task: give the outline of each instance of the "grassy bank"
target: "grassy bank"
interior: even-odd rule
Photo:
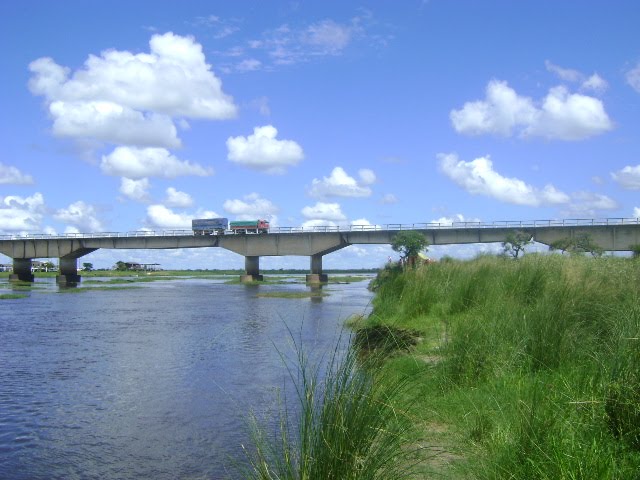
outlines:
[[[410,342],[385,364],[386,373],[400,379],[411,379],[412,391],[405,395],[405,403],[423,434],[414,440],[441,449],[441,455],[425,465],[425,472],[438,473],[448,478],[579,479],[595,478],[630,479],[640,478],[640,262],[627,259],[529,255],[517,261],[486,257],[467,262],[442,262],[411,271],[383,270],[374,284],[377,290],[373,311],[364,324],[373,333],[383,328],[411,332],[415,342]]]

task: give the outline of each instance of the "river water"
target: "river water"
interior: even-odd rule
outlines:
[[[314,358],[329,353],[338,343],[344,348],[343,321],[352,314],[367,314],[371,298],[366,281],[324,286],[322,298],[259,298],[257,293],[309,291],[309,287],[299,283],[254,286],[230,285],[215,279],[185,278],[132,284],[132,288],[99,289],[85,281],[76,291],[59,290],[52,279],[38,279],[25,298],[0,300],[0,479],[214,479],[239,477],[235,465],[246,460],[241,446],[251,444],[247,428],[250,411],[266,421],[275,419],[279,396],[292,394],[286,363],[295,356],[295,345],[299,345]],[[0,293],[7,293],[12,286],[0,282]]]

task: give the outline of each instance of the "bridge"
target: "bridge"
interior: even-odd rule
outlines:
[[[240,279],[244,281],[262,280],[259,269],[260,256],[306,256],[310,258],[310,272],[307,276],[307,282],[314,283],[327,281],[327,275],[322,272],[322,257],[350,245],[391,244],[393,237],[401,231],[412,230],[423,234],[430,245],[439,245],[504,242],[515,232],[526,232],[537,242],[548,245],[558,240],[588,235],[593,242],[606,251],[628,251],[640,243],[640,218],[608,218],[604,219],[579,219],[481,222],[458,222],[451,224],[429,223],[373,225],[354,225],[347,227],[285,227],[273,228],[266,234],[246,234],[196,235],[190,230],[112,232],[60,234],[0,235],[0,253],[13,259],[13,271],[10,280],[35,281],[31,269],[33,258],[59,258],[59,274],[56,281],[60,284],[76,284],[81,280],[77,267],[77,259],[99,249],[163,249],[219,247],[245,256],[245,274]]]

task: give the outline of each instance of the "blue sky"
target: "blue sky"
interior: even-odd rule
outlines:
[[[443,1],[364,2],[78,1],[52,2],[23,0],[1,2],[0,19],[3,71],[0,166],[0,234],[188,229],[192,218],[221,215],[231,219],[266,218],[275,226],[295,226],[617,217],[640,217],[640,37],[637,33],[640,7],[636,1]],[[167,268],[222,268],[243,266],[243,257],[217,249],[165,251],[98,251],[82,259],[107,268],[118,260],[158,262]],[[325,257],[324,268],[380,266],[393,252],[386,246],[352,247]],[[307,267],[308,258],[265,258],[260,265],[270,268]],[[479,247],[432,247],[432,254],[472,255]]]

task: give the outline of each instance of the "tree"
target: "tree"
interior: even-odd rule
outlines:
[[[92,271],[93,269],[93,264],[88,262],[86,262],[82,264],[83,266],[83,270],[86,271]]]
[[[515,259],[519,258],[520,253],[524,253],[525,247],[533,242],[533,237],[531,234],[524,231],[513,231],[508,233],[505,240],[502,244],[504,253],[511,256]]]
[[[119,261],[118,261],[114,267],[115,267],[115,270],[120,271],[125,271],[127,270],[127,266],[125,262]]]
[[[401,231],[393,237],[391,245],[392,249],[400,254],[402,262],[412,262],[419,252],[426,250],[429,244],[424,235],[416,231],[406,230],[408,231]]]
[[[560,250],[562,253],[567,252],[573,255],[579,255],[585,253],[589,253],[595,257],[601,257],[605,250],[592,240],[591,236],[587,234],[581,234],[572,238],[568,237],[557,240],[548,245],[550,250]]]

